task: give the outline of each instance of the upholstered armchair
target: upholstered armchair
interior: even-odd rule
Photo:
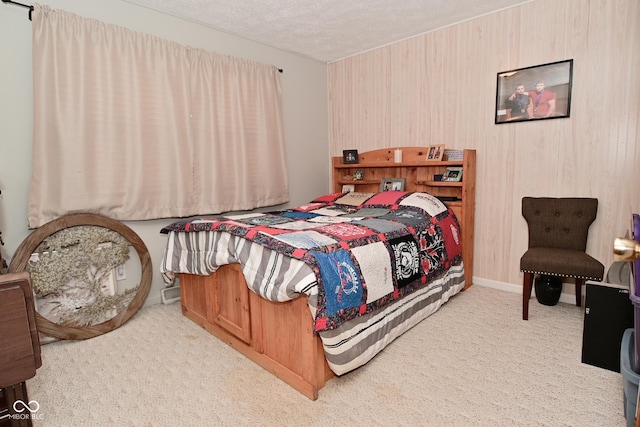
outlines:
[[[547,275],[573,279],[575,283],[576,305],[581,306],[581,290],[585,280],[601,281],[604,274],[604,266],[598,261],[585,253],[589,228],[596,217],[598,200],[593,198],[541,198],[523,197],[522,202],[522,213],[528,225],[528,249],[520,259],[520,270],[524,273],[523,284],[523,320],[528,320],[529,302],[535,275]]]

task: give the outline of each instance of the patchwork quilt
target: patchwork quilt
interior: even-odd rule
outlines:
[[[450,209],[436,197],[422,192],[385,191],[378,193],[339,193],[322,196],[304,205],[282,211],[233,215],[219,215],[186,219],[167,226],[161,231],[184,233],[215,231],[225,232],[263,246],[276,252],[302,261],[314,271],[318,286],[314,325],[316,332],[332,330],[350,320],[375,311],[426,286],[453,266],[461,265],[461,234],[458,220]]]

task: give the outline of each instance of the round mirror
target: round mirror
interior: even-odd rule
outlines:
[[[151,287],[152,271],[150,256],[144,243],[135,232],[121,222],[96,214],[71,214],[56,219],[38,228],[25,239],[18,248],[9,266],[9,272],[26,271],[30,273],[35,296],[37,325],[39,332],[60,339],[86,339],[106,333],[120,326],[130,319],[144,303]]]

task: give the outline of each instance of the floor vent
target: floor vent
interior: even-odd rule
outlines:
[[[180,286],[174,286],[168,288],[162,289],[161,294],[161,299],[163,304],[170,304],[180,300]]]

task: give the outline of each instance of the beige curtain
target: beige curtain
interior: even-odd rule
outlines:
[[[32,229],[67,213],[84,212],[98,213],[120,220],[139,220],[208,214],[280,204],[288,201],[288,186],[285,166],[280,74],[275,67],[182,46],[175,43],[36,4],[33,17],[34,116],[33,165],[28,208],[28,223]]]

